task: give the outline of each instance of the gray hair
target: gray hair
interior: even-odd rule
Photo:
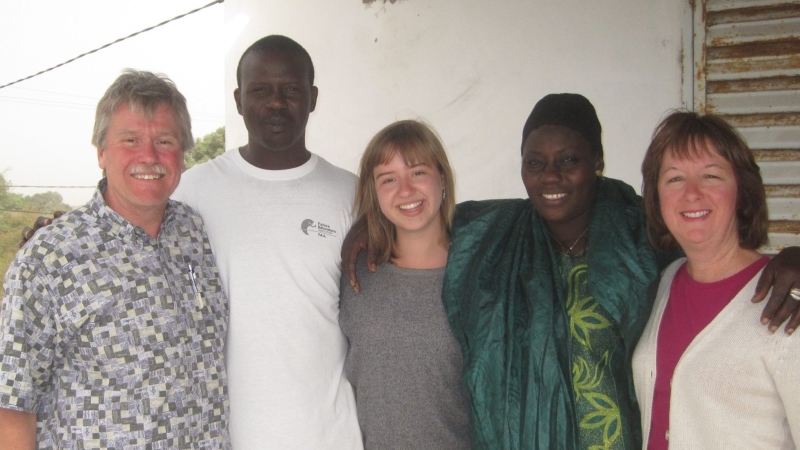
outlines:
[[[92,144],[98,148],[105,148],[107,141],[107,133],[114,113],[121,104],[128,104],[132,111],[142,113],[146,118],[151,119],[156,108],[164,104],[170,106],[180,131],[180,135],[183,151],[190,151],[195,144],[191,130],[191,119],[188,111],[185,97],[178,91],[173,81],[165,75],[131,69],[125,69],[122,73],[107,90],[97,105],[95,122],[92,137]]]

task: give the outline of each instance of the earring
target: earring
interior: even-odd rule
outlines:
[[[595,173],[597,177],[602,177],[602,172],[603,174],[602,170],[598,169]]]
[[[442,196],[442,197],[443,202],[446,198],[446,190],[443,189]]]

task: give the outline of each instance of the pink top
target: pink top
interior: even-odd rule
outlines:
[[[656,358],[656,379],[653,400],[651,428],[647,447],[651,450],[668,449],[667,433],[669,425],[669,413],[671,390],[670,384],[675,368],[684,352],[695,338],[769,261],[769,257],[763,257],[731,277],[711,283],[700,283],[691,278],[684,263],[678,270],[671,285],[669,298],[659,327]]]

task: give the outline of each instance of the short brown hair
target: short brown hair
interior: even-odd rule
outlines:
[[[402,156],[406,164],[410,166],[423,163],[436,168],[444,178],[445,197],[442,202],[441,209],[442,235],[443,243],[448,243],[455,205],[454,186],[454,176],[445,151],[440,139],[431,127],[419,121],[413,120],[402,120],[389,125],[377,133],[368,144],[360,162],[358,183],[354,207],[357,221],[366,220],[369,236],[369,244],[375,251],[377,264],[385,263],[393,255],[396,233],[395,226],[385,217],[380,208],[373,175],[374,167],[387,163],[398,153]]]
[[[125,69],[106,91],[96,107],[96,117],[92,137],[92,144],[99,149],[107,147],[107,134],[114,114],[120,105],[127,104],[132,111],[141,113],[144,117],[151,119],[159,106],[164,105],[170,106],[176,123],[180,131],[181,146],[184,151],[190,151],[195,145],[191,129],[191,119],[188,111],[185,97],[179,92],[174,83],[165,75],[131,69]]]
[[[700,115],[694,112],[676,111],[670,114],[657,126],[642,165],[643,184],[642,191],[647,222],[648,238],[656,249],[665,251],[677,248],[678,243],[667,228],[661,213],[658,191],[658,182],[664,155],[668,152],[679,158],[690,158],[703,151],[710,151],[709,147],[713,146],[723,158],[732,165],[737,185],[736,217],[740,247],[756,250],[767,242],[768,217],[765,191],[759,167],[756,163],[752,153],[745,141],[735,129],[721,118],[713,115]]]

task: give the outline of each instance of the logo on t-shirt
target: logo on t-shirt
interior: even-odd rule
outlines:
[[[338,233],[328,225],[321,222],[316,223],[310,219],[305,219],[301,224],[301,231],[307,235],[315,235],[325,238],[329,236],[334,237]]]

